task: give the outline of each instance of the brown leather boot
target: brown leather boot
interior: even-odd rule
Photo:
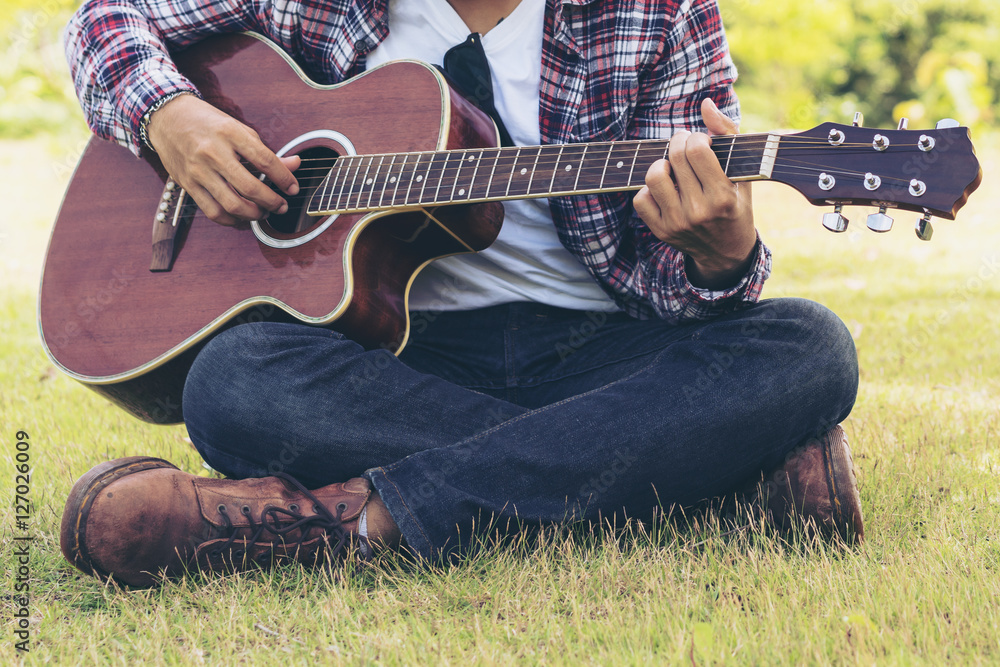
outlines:
[[[794,521],[802,524],[810,535],[818,531],[828,534],[836,534],[849,544],[862,541],[864,537],[863,517],[857,483],[856,472],[847,439],[842,427],[838,425],[817,440],[811,440],[788,454],[783,465],[752,486],[746,499],[750,501],[751,511],[763,511],[766,517],[781,529],[788,529]]]
[[[358,541],[358,518],[367,505],[368,542],[386,546],[397,546],[401,535],[383,503],[365,479],[359,478],[309,491],[289,476],[236,480],[202,478],[181,471],[165,460],[149,457],[129,457],[97,465],[77,481],[67,501],[61,525],[61,548],[68,561],[87,574],[133,586],[146,587],[157,583],[159,575],[174,576],[192,568],[213,571],[234,571],[269,565],[277,560],[292,559],[311,564],[337,555]]]

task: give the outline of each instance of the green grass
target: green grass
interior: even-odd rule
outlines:
[[[994,222],[1000,194],[988,184],[953,223],[940,223],[934,243],[921,245],[908,230],[912,216],[897,215],[900,228],[885,237],[857,231],[836,238],[819,229],[817,211],[780,188],[758,187],[757,220],[777,259],[767,294],[811,297],[833,308],[854,331],[863,378],[857,408],[846,425],[859,466],[868,537],[863,547],[846,551],[796,535],[784,540],[762,529],[725,536],[710,516],[609,530],[564,529],[486,549],[458,564],[417,569],[390,555],[365,568],[343,563],[311,572],[294,565],[270,572],[221,577],[192,576],[151,591],[122,591],[81,575],[61,559],[57,530],[65,498],[75,478],[100,461],[136,454],[157,454],[192,472],[207,474],[181,428],[144,425],[54,370],[41,352],[35,328],[32,280],[9,287],[0,303],[0,409],[4,450],[3,594],[3,657],[14,656],[12,615],[14,608],[13,453],[16,430],[31,434],[32,474],[31,650],[27,663],[200,664],[328,663],[765,664],[987,664],[1000,662],[1000,296],[1000,270],[990,274],[990,257],[1000,256],[1000,230]],[[987,178],[994,172],[1000,151],[984,150]],[[55,199],[62,185],[48,183],[45,196]],[[24,228],[49,224],[38,213]],[[863,227],[863,214],[853,211],[854,227]]]

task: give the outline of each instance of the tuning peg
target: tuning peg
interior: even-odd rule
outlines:
[[[867,221],[867,226],[873,231],[881,233],[890,231],[893,225],[894,220],[886,214],[888,208],[883,206],[884,207],[880,207],[879,212],[868,216]]]
[[[960,123],[954,119],[946,118],[939,121],[936,125],[936,129],[947,129],[960,127]]]
[[[833,213],[827,213],[823,215],[822,223],[825,228],[832,232],[841,233],[846,231],[850,222],[842,213],[843,205],[836,205]]]
[[[899,121],[897,129],[900,130],[907,130],[908,128],[908,122],[909,122],[908,118],[903,117]]]
[[[932,221],[932,217],[930,213],[927,213],[917,222],[915,230],[917,236],[920,240],[929,241],[932,239],[934,231],[931,221]]]
[[[856,112],[854,117],[853,124],[854,127],[863,127],[864,117],[863,112]]]

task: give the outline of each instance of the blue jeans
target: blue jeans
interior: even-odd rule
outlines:
[[[796,298],[767,301],[711,321],[675,326],[658,321],[637,321],[623,314],[583,313],[522,302],[462,313],[414,313],[412,339],[399,358],[384,350],[367,351],[336,332],[294,324],[265,323],[240,325],[214,338],[197,357],[184,390],[184,413],[191,438],[210,466],[233,478],[255,477],[286,471],[312,488],[358,476],[367,477],[381,496],[411,549],[428,558],[459,549],[490,519],[553,522],[622,514],[647,520],[658,507],[683,506],[729,492],[755,474],[779,465],[788,451],[845,419],[854,404],[858,380],[857,356],[851,336],[835,314],[815,303]]]

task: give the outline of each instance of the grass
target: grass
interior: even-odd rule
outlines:
[[[41,352],[34,323],[34,276],[42,236],[63,186],[60,177],[37,178],[63,157],[24,157],[35,144],[5,144],[0,155],[8,202],[31,201],[29,219],[4,221],[4,273],[8,287],[0,303],[0,412],[2,416],[4,494],[2,614],[12,618],[16,566],[13,515],[15,432],[25,430],[32,444],[31,653],[16,657],[12,623],[4,626],[2,654],[34,663],[189,664],[338,663],[751,664],[987,664],[1000,662],[1000,273],[1000,228],[993,225],[1000,195],[988,182],[955,222],[942,222],[931,245],[916,241],[901,213],[896,230],[884,237],[856,230],[835,238],[819,228],[818,211],[780,187],[759,186],[756,191],[758,224],[778,260],[766,296],[804,295],[830,306],[846,321],[857,339],[862,371],[860,401],[846,425],[859,466],[869,539],[862,548],[845,551],[798,535],[783,539],[759,529],[726,536],[709,513],[694,522],[672,521],[608,530],[562,529],[481,551],[459,563],[416,570],[390,555],[365,568],[343,563],[310,572],[295,565],[269,572],[207,578],[197,574],[150,591],[123,591],[78,574],[59,555],[58,526],[65,498],[75,478],[102,460],[137,454],[159,455],[192,472],[205,473],[182,428],[144,425],[54,370]],[[988,180],[997,170],[997,143],[989,141],[983,159]],[[854,228],[863,228],[863,215],[854,210]],[[26,194],[27,181],[45,184]]]

